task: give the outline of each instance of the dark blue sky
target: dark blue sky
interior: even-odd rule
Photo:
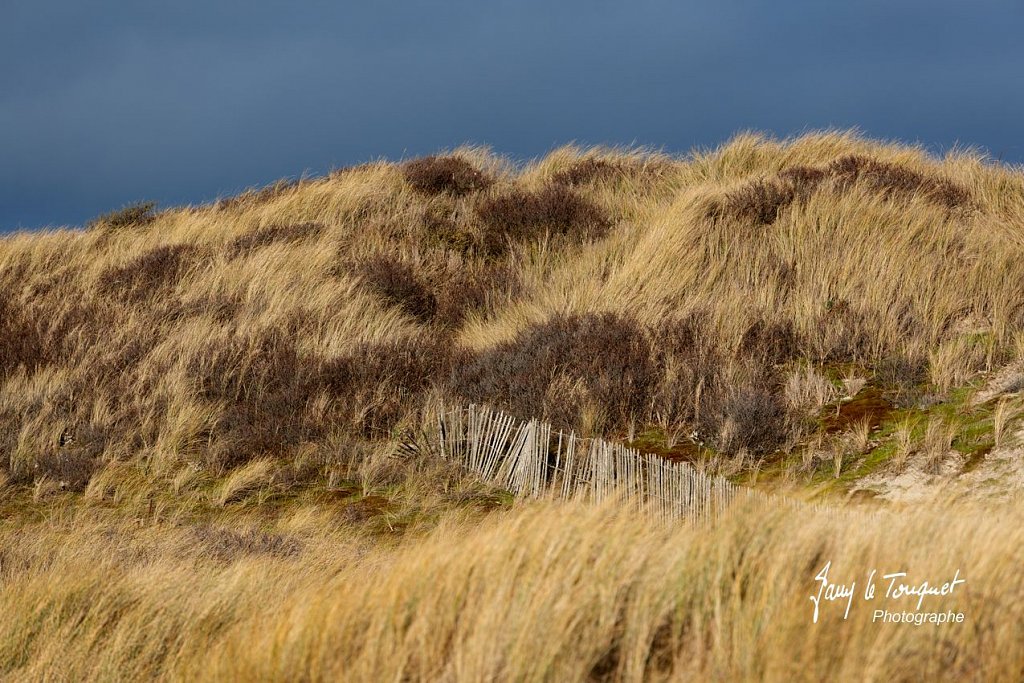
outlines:
[[[277,179],[373,159],[421,155],[467,142],[486,144],[516,158],[531,158],[565,142],[653,145],[674,153],[717,144],[743,128],[785,135],[823,127],[857,127],[871,136],[922,142],[938,152],[954,144],[982,146],[995,158],[1024,162],[1024,4],[1012,0],[805,2],[672,1],[351,2],[180,0],[176,2],[3,0],[0,10],[0,230],[82,222],[99,213],[144,198],[166,205],[203,202]]]

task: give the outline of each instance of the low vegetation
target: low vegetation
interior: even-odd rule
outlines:
[[[712,528],[656,525],[616,506],[596,508],[580,504],[537,504],[482,514],[469,508],[442,516],[433,529],[397,545],[369,536],[347,505],[307,502],[301,510],[265,514],[255,508],[193,527],[178,525],[159,508],[138,520],[112,518],[109,511],[65,512],[61,528],[37,521],[20,532],[3,531],[0,669],[23,678],[189,680],[635,680],[861,680],[877,676],[893,680],[1008,680],[1024,666],[1021,560],[1024,541],[1019,509],[920,508],[865,524],[850,516],[738,510]],[[818,622],[813,622],[814,575],[829,561],[834,579],[865,582],[869,572],[907,570],[919,580],[949,581],[958,569],[966,584],[951,596],[926,598],[924,610],[964,612],[967,622],[940,626],[872,623],[874,608],[913,611],[916,599],[855,601],[844,620],[845,602],[822,602]]]
[[[642,150],[563,148],[523,166],[474,147],[398,164],[378,162],[253,190],[208,206],[165,209],[142,203],[98,218],[85,228],[11,235],[0,245],[0,508],[0,597],[7,620],[0,672],[28,679],[56,667],[69,677],[441,679],[718,678],[858,678],[925,670],[940,676],[1008,677],[1022,661],[1010,636],[1019,614],[991,611],[1021,588],[1011,579],[973,605],[978,622],[939,645],[910,628],[880,642],[871,625],[834,623],[810,636],[802,596],[824,551],[861,568],[920,556],[923,569],[945,569],[922,545],[947,512],[927,511],[894,523],[891,540],[875,543],[865,527],[782,515],[765,523],[742,513],[713,531],[652,528],[641,517],[578,506],[523,506],[438,462],[428,431],[440,406],[481,402],[585,436],[602,435],[766,489],[785,486],[837,501],[913,471],[932,478],[975,471],[1017,444],[1020,387],[1007,380],[991,396],[980,394],[1024,359],[1024,174],[965,150],[937,159],[917,148],[879,143],[840,132],[779,141],[745,133],[718,149],[677,158]],[[971,559],[986,582],[1013,566],[1018,524],[965,514],[942,549]],[[783,565],[783,546],[795,533],[800,561]],[[547,560],[519,550],[558,547]]]

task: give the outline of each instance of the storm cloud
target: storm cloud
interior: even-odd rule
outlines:
[[[98,213],[144,198],[165,206],[203,202],[280,178],[311,174],[372,159],[416,156],[465,143],[480,143],[516,158],[530,158],[565,142],[650,145],[672,152],[716,145],[743,128],[787,135],[812,129],[856,127],[871,136],[921,142],[938,153],[954,145],[977,146],[1006,161],[1024,162],[1019,112],[1024,110],[1024,7],[1011,1],[822,3],[680,2],[361,2],[182,1],[166,3],[6,0],[0,17],[0,230],[82,223]]]

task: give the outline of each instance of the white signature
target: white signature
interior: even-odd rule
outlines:
[[[894,600],[917,597],[916,609],[920,610],[925,598],[929,596],[944,596],[953,594],[957,586],[966,583],[966,579],[960,578],[960,572],[957,568],[952,579],[939,585],[926,581],[916,583],[907,579],[908,572],[895,572],[883,574],[881,578],[886,580],[884,598]],[[814,578],[818,584],[817,593],[811,595],[810,599],[814,605],[813,622],[817,623],[822,602],[845,601],[844,620],[848,618],[857,588],[857,582],[843,583],[832,581],[828,575],[832,564],[829,560]],[[878,570],[873,570],[868,574],[863,600],[873,600],[876,596],[876,586],[875,577]]]

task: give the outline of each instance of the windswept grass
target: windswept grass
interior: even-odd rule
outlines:
[[[1024,337],[1024,173],[963,150],[935,159],[920,149],[830,131],[782,141],[745,133],[719,148],[676,158],[644,150],[563,148],[523,165],[474,147],[400,164],[377,162],[247,192],[212,205],[161,210],[145,203],[102,216],[83,229],[17,234],[0,240],[0,588],[0,670],[11,677],[321,680],[827,679],[1020,678],[1019,505],[992,515],[970,508],[914,510],[873,523],[739,513],[712,529],[656,527],[628,514],[574,504],[508,508],[509,499],[436,463],[425,435],[440,405],[479,402],[581,434],[636,441],[649,452],[696,459],[747,484],[806,483],[841,492],[868,474],[899,474],[922,459],[935,472],[963,460],[969,468],[1016,438],[1018,412],[1011,372],[994,397],[974,404],[968,397],[995,371],[1022,360]],[[854,572],[908,567],[932,580],[960,566],[972,582],[960,600],[969,622],[942,630],[871,625],[862,616],[809,624],[807,592],[826,557]]]
[[[280,517],[271,528],[258,530],[237,519],[234,532],[213,525],[194,532],[153,521],[142,527],[115,525],[84,515],[4,537],[0,670],[25,679],[56,675],[70,679],[143,680],[628,680],[1010,680],[1024,667],[1021,560],[1022,528],[1019,506],[1001,510],[926,508],[864,520],[787,512],[737,511],[713,527],[660,527],[619,508],[537,503],[476,521],[462,516],[445,516],[433,532],[395,548],[368,545],[367,538],[331,521],[324,508]],[[860,597],[872,570],[908,572],[908,581],[942,583],[958,575],[966,581],[952,595],[925,598],[924,611],[964,612],[965,623],[921,626],[872,622],[874,609],[914,611],[916,599],[884,599],[885,580],[873,602]],[[832,581],[858,582],[858,594],[845,621],[845,602],[821,602],[818,622],[812,621],[817,575],[828,561]]]
[[[946,392],[1014,356],[1023,332],[1024,181],[1018,172],[961,152],[938,161],[917,150],[827,132],[782,142],[744,134],[718,150],[676,159],[641,151],[561,149],[522,168],[475,148],[398,165],[381,162],[269,188],[212,206],[152,212],[148,206],[97,221],[89,230],[17,235],[0,242],[0,284],[12,294],[4,305],[5,350],[0,360],[0,450],[8,476],[23,482],[43,475],[63,481],[59,461],[90,472],[117,458],[145,457],[172,469],[187,461],[225,471],[259,457],[290,459],[297,450],[322,448],[331,432],[370,440],[410,428],[432,398],[484,401],[568,428],[621,436],[653,424],[666,433],[693,433],[718,452],[771,454],[799,442],[806,432],[806,409],[786,397],[792,368],[855,365],[889,383],[881,388],[907,401],[929,391]],[[51,436],[65,431],[79,447],[73,454]],[[72,477],[65,484],[80,489],[88,478]]]

